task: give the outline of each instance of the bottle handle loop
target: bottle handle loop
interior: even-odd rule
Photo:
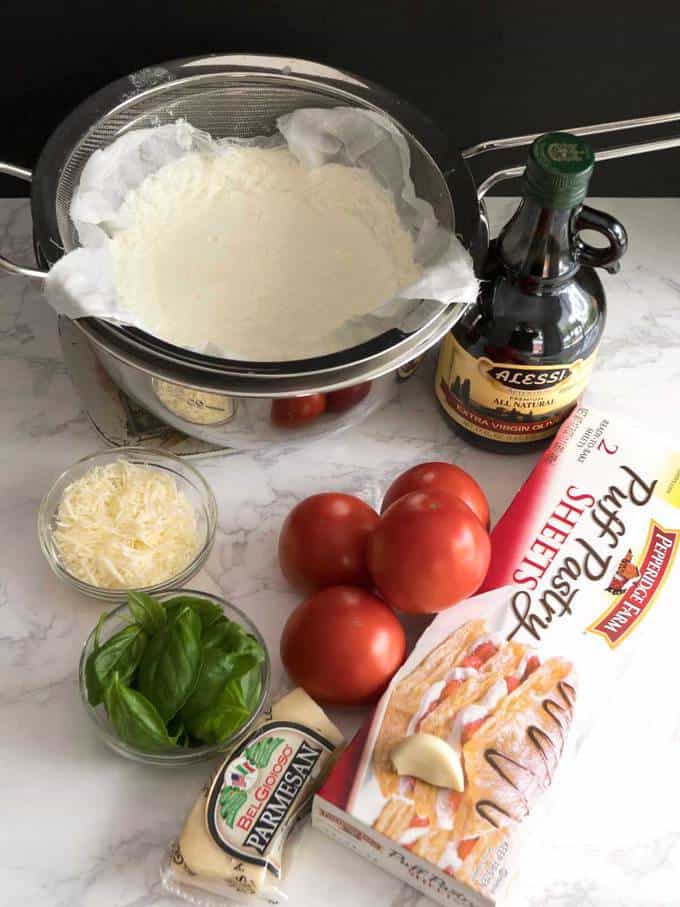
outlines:
[[[622,224],[610,215],[590,207],[584,205],[576,217],[574,222],[575,244],[575,257],[580,264],[591,267],[601,267],[612,273],[616,273],[620,268],[620,259],[625,254],[628,244],[628,239],[626,231]],[[585,230],[593,230],[605,236],[609,241],[609,245],[603,248],[598,248],[587,243],[578,234]]]

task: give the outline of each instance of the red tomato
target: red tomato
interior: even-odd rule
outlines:
[[[443,491],[412,492],[400,498],[385,511],[378,526],[369,538],[367,550],[367,563],[376,587],[391,606],[410,613],[431,613],[443,610],[473,594],[484,579],[490,560],[490,544],[488,534],[470,508],[459,499]]]
[[[337,413],[347,411],[360,403],[369,394],[372,384],[371,380],[353,386],[330,392],[327,395],[327,411]]]
[[[307,498],[294,507],[284,522],[279,539],[278,553],[280,566],[287,580],[294,586],[303,591],[338,585],[373,585],[366,563],[366,549],[368,537],[381,520],[376,512],[364,502],[353,496],[341,493],[322,493]]]
[[[320,416],[326,410],[326,395],[320,393],[303,396],[277,399],[273,400],[271,408],[271,420],[274,425],[284,428],[297,428],[308,424]]]
[[[382,692],[393,675],[403,662],[406,649],[406,640],[401,624],[387,605],[365,590],[349,586],[337,586],[319,591],[298,606],[288,619],[281,638],[281,659],[292,680],[315,699],[334,704],[353,704],[373,699]]]
[[[476,481],[466,472],[453,464],[442,462],[428,462],[416,466],[401,474],[392,484],[385,495],[382,506],[382,512],[402,496],[413,491],[446,491],[461,499],[477,516],[484,527],[489,528],[489,511],[488,502],[484,493]]]

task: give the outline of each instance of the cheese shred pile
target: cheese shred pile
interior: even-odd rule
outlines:
[[[115,589],[147,587],[161,583],[181,572],[196,555],[199,545],[196,515],[190,501],[171,476],[153,467],[134,464],[122,459],[104,466],[96,466],[66,488],[58,509],[53,537],[62,566],[73,576],[94,586]]]

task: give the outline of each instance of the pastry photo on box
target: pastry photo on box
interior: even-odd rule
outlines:
[[[680,445],[641,442],[637,427],[583,406],[574,412],[493,531],[491,565],[482,593],[436,616],[315,799],[313,821],[318,828],[442,904],[501,905],[514,877],[531,869],[523,864],[520,849],[528,835],[538,833],[551,805],[562,767],[592,730],[612,691],[639,669],[641,658],[661,656],[680,632],[680,610],[669,605],[676,599],[680,579],[673,569],[680,530]]]

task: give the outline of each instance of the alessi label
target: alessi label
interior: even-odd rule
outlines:
[[[454,421],[476,434],[491,440],[514,443],[542,440],[553,435],[587,385],[595,360],[596,354],[569,364],[554,366],[529,366],[512,363],[499,363],[483,357],[476,359],[465,350],[450,332],[444,340],[441,348],[435,382],[435,392],[443,408]]]
[[[302,725],[290,722],[271,722],[255,732],[239,745],[228,762],[220,769],[213,782],[206,802],[206,825],[213,840],[227,853],[243,862],[266,867],[278,877],[281,868],[276,855],[279,832],[286,828],[309,802],[318,776],[326,767],[333,745],[321,735]]]

